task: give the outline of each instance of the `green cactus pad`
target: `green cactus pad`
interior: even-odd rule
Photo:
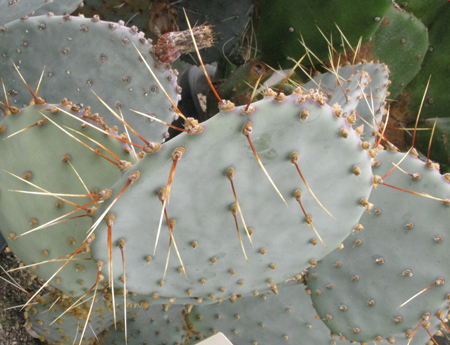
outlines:
[[[399,98],[393,114],[398,121],[414,121],[421,104],[428,80],[431,76],[430,84],[426,95],[421,114],[421,118],[450,117],[449,109],[450,105],[447,91],[450,87],[450,80],[447,76],[448,72],[448,57],[450,53],[450,47],[448,43],[450,39],[450,33],[448,29],[448,23],[450,19],[450,7],[447,5],[433,23],[429,26],[429,50],[425,57],[420,72],[406,88]]]
[[[428,38],[428,31],[424,24],[412,14],[405,12],[392,6],[383,17],[381,25],[374,34],[372,39],[366,46],[362,48],[362,56],[368,59],[377,59],[388,65],[391,75],[392,84],[389,89],[392,98],[396,98],[400,94],[403,89],[419,72],[424,61],[424,57],[428,50],[429,45]]]
[[[448,6],[448,0],[410,0],[403,2],[399,1],[399,6],[407,12],[412,14],[420,20],[423,24],[427,26],[433,23],[433,22],[445,8],[445,6]]]
[[[450,209],[450,182],[446,179],[434,168],[430,168],[424,163],[412,155],[408,155],[399,165],[403,171],[396,169],[384,179],[384,183],[411,191],[425,193],[433,197],[448,199],[444,202],[405,192],[378,183],[369,200],[374,206],[371,212],[364,214],[360,221],[363,227],[358,231],[354,231],[344,242],[344,248],[330,254],[310,270],[308,284],[313,302],[319,315],[324,319],[331,317],[326,323],[333,333],[342,334],[350,340],[364,342],[370,342],[378,338],[385,339],[405,339],[405,333],[416,328],[426,313],[431,313],[430,320],[432,333],[440,323],[436,316],[439,311],[447,309],[449,288],[444,285],[433,284],[441,278],[446,282],[450,279],[445,243],[449,235]],[[381,163],[373,168],[374,175],[383,176],[401,160],[406,154],[387,151],[378,152],[376,159]],[[406,303],[411,298],[428,287],[430,288]],[[419,329],[418,334],[427,335],[424,329]]]
[[[75,168],[89,191],[95,189],[99,192],[111,185],[121,174],[119,168],[75,141],[48,120],[44,125],[34,127],[4,140],[3,139],[18,131],[34,124],[44,117],[40,111],[61,126],[67,126],[81,132],[108,147],[121,159],[130,160],[134,158],[124,152],[122,143],[90,127],[81,130],[80,122],[61,112],[57,114],[45,110],[55,105],[45,104],[40,106],[30,106],[21,110],[17,115],[8,115],[1,123],[3,131],[0,135],[0,166],[1,170],[0,203],[1,231],[13,252],[27,265],[68,255],[75,252],[82,244],[86,236],[85,230],[93,223],[91,217],[84,217],[63,222],[31,233],[20,238],[16,237],[76,209],[76,207],[51,196],[17,193],[10,190],[22,190],[36,192],[42,191],[12,176],[8,172],[16,175],[52,193],[77,194],[88,194],[71,165]],[[80,295],[94,284],[96,276],[95,263],[91,260],[77,260],[81,258],[90,258],[90,254],[79,254],[50,282],[68,295]],[[46,281],[65,261],[42,264],[32,271]],[[81,206],[93,200],[89,197],[61,197]],[[64,128],[94,149],[98,145],[77,134],[72,132]],[[84,111],[75,112],[60,104],[56,106],[76,116],[83,115]],[[87,211],[79,210],[66,218],[85,215]],[[69,158],[69,162],[62,162],[63,158]],[[104,155],[112,157],[103,150]]]
[[[294,283],[289,283],[279,287],[276,295],[273,291],[255,296],[244,297],[232,303],[228,301],[219,304],[204,306],[195,306],[187,317],[187,322],[196,334],[195,338],[199,339],[212,336],[215,332],[222,332],[234,344],[284,344],[288,345],[301,343],[306,345],[321,344],[328,344],[333,340],[340,344],[339,336],[331,336],[329,330],[320,319],[316,318],[317,314],[313,308],[309,296],[305,293],[304,284]]]
[[[122,267],[117,243],[121,238],[127,242],[125,251],[127,270],[127,289],[140,294],[155,294],[166,297],[193,297],[216,300],[248,295],[257,290],[263,291],[298,274],[314,260],[318,260],[339,244],[355,226],[364,209],[359,202],[367,197],[372,184],[369,153],[361,149],[361,141],[346,119],[336,117],[334,111],[318,92],[300,96],[294,94],[279,102],[270,97],[252,104],[254,111],[251,115],[242,115],[244,107],[221,112],[206,122],[204,131],[197,135],[182,134],[164,144],[159,152],[146,157],[130,169],[113,187],[112,202],[124,187],[132,171],[140,171],[140,178],[126,189],[108,212],[116,216],[112,230],[114,247],[114,267]],[[156,255],[153,253],[162,207],[158,194],[161,187],[166,187],[173,162],[172,153],[179,147],[184,147],[185,153],[176,166],[170,198],[167,209],[169,219],[175,219],[177,223],[173,233],[187,273],[187,280],[183,274],[173,246],[166,280],[162,283],[170,235],[164,219]],[[238,212],[236,216],[242,240],[250,261],[247,265],[236,231],[235,219],[229,208],[236,203],[226,171],[231,167],[235,170],[234,185],[245,222],[254,231],[252,237],[254,248],[249,242]],[[92,248],[96,260],[106,260],[106,223],[100,216],[105,212],[109,202],[97,212],[97,239]],[[261,169],[242,130],[249,120],[253,125],[252,142],[265,167],[287,202],[283,202]],[[311,190],[333,217],[326,213],[305,186],[290,158],[294,151],[298,152],[300,169]],[[328,248],[323,245],[306,219],[293,194],[297,189],[302,192],[302,204]],[[114,277],[118,287],[123,285],[118,279],[122,275],[119,269]],[[301,113],[310,115],[302,120]],[[152,261],[148,263],[146,257],[151,255]]]
[[[271,66],[276,67],[280,64],[282,68],[288,68],[294,64],[287,57],[298,57],[304,54],[305,50],[299,41],[302,35],[308,48],[322,60],[327,59],[329,53],[327,43],[318,29],[320,28],[328,39],[332,33],[334,43],[336,47],[342,43],[339,31],[334,24],[338,25],[354,48],[362,35],[364,44],[379,26],[384,15],[392,4],[390,0],[378,1],[374,2],[347,0],[336,2],[320,2],[313,0],[291,1],[277,1],[265,0],[260,2],[260,20],[257,34],[258,42],[258,47],[261,51],[263,60]]]
[[[123,124],[106,110],[92,91],[94,91],[118,113],[121,106],[126,121],[149,141],[161,142],[167,130],[165,126],[140,115],[130,112],[130,108],[146,113],[150,113],[167,122],[172,122],[175,113],[169,110],[171,104],[144,64],[140,62],[139,55],[133,44],[139,49],[173,101],[177,102],[177,93],[176,76],[173,71],[161,66],[155,69],[155,60],[148,52],[152,46],[135,28],[129,28],[119,24],[103,22],[95,18],[91,19],[67,16],[38,16],[23,20],[18,20],[6,25],[4,30],[0,30],[0,69],[10,101],[18,107],[28,103],[31,98],[24,84],[13,66],[13,60],[33,90],[36,86],[45,65],[46,68],[39,92],[50,103],[57,103],[66,97],[76,104],[93,107],[93,112],[101,112],[101,116],[109,118],[108,122],[111,127],[117,125],[123,132]],[[133,143],[139,139],[132,133]],[[3,88],[0,97],[4,99]]]

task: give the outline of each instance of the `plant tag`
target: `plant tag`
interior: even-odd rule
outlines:
[[[213,336],[206,339],[197,344],[198,345],[233,345],[223,333],[219,332]]]

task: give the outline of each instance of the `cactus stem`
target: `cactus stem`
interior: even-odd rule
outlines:
[[[423,106],[425,99],[429,86],[431,79],[431,75],[430,75],[425,89],[424,94],[422,98],[418,113],[416,120],[415,126],[412,143],[411,146],[414,147],[416,135],[416,132],[419,120]]]
[[[176,130],[183,132],[189,132],[189,130],[177,127],[172,125],[157,118],[153,115],[149,115],[132,109],[130,109],[130,111],[146,117],[163,124]]]
[[[45,124],[47,120],[44,118],[43,118],[39,120],[34,124],[32,125],[22,129],[4,138],[3,140],[5,140],[12,137],[13,136],[20,133],[24,131],[32,128],[36,126],[40,126]]]
[[[248,141],[256,159],[263,171],[266,176],[278,194],[286,205],[288,208],[288,206],[284,198],[281,193],[278,189],[268,173],[261,161],[254,147],[250,138],[250,135],[252,131],[252,124],[251,122],[247,122],[244,126],[242,130],[242,134],[245,135]]]
[[[315,228],[313,224],[310,216],[308,216],[301,202],[301,191],[297,190],[294,194],[294,196],[298,202],[306,218],[307,223],[311,226],[318,237],[319,239],[326,248],[328,248],[327,246],[316,229]]]
[[[254,246],[251,237],[245,222],[238,200],[233,181],[234,175],[234,170],[233,168],[229,168],[226,173],[227,176],[231,183],[232,190],[234,195],[237,207],[243,224],[247,235],[252,246],[253,248]]]
[[[322,204],[315,195],[307,183],[304,177],[299,168],[298,163],[298,154],[297,152],[293,152],[290,157],[290,160],[293,165],[295,165],[296,168],[302,180],[309,191],[318,204],[320,205],[322,209],[334,219],[336,219]]]
[[[235,203],[231,207],[231,211],[233,215],[235,222],[236,227],[239,240],[245,257],[248,265],[249,263],[249,261],[244,247],[242,239],[240,234],[239,229],[238,223],[236,215],[238,207]]]
[[[94,94],[109,111],[120,121],[126,126],[136,135],[143,141],[148,145],[150,143],[145,139],[139,134],[115,112],[114,111],[109,105],[105,102],[93,91],[92,91]]]
[[[215,89],[209,77],[205,67],[200,53],[191,27],[190,22],[186,13],[185,9],[183,8],[184,13],[191,37],[198,57],[203,70],[210,87],[214,94],[217,99],[218,99],[219,103],[223,101],[222,100]]]
[[[418,296],[428,290],[434,286],[439,285],[443,285],[445,281],[443,280],[445,279],[441,278],[437,280],[433,283],[433,284],[427,287],[416,294],[399,306],[397,309],[399,309]]]
[[[138,49],[134,43],[133,44],[141,59],[144,63],[151,74],[157,83],[158,85],[172,105],[176,113],[178,114],[193,127],[193,126],[190,122],[178,108],[176,105],[169,96],[164,88],[148,64],[146,60]]]
[[[165,194],[164,196],[161,214],[157,233],[153,255],[155,255],[158,241],[160,233],[162,222],[164,215],[164,211],[169,198],[174,175],[177,163],[185,153],[185,149],[182,147],[178,147],[174,152],[172,156],[173,162],[170,172],[168,181]]]

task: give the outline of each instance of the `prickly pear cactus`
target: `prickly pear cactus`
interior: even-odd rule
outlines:
[[[277,288],[277,290],[253,296],[244,297],[233,302],[228,301],[210,306],[194,306],[186,319],[190,329],[195,333],[195,339],[201,339],[205,337],[209,337],[218,332],[224,333],[233,344],[275,344],[279,343],[288,344],[299,344],[299,340],[305,344],[327,344],[334,340],[345,340],[345,338],[331,335],[328,329],[321,320],[317,318],[309,297],[305,292],[304,285],[296,282],[291,282]]]
[[[97,113],[105,109],[94,93],[95,92],[119,114],[119,108],[123,109],[125,120],[134,128],[139,128],[141,135],[152,141],[163,141],[167,129],[149,118],[132,113],[129,108],[154,115],[167,122],[171,122],[176,114],[170,110],[171,103],[166,97],[163,91],[141,61],[134,45],[140,50],[165,90],[176,104],[180,90],[177,88],[175,72],[158,63],[148,52],[153,47],[135,27],[129,28],[116,23],[100,21],[98,17],[90,19],[80,17],[43,15],[22,20],[17,20],[7,24],[0,31],[0,66],[7,93],[12,104],[18,107],[28,104],[30,96],[13,63],[14,63],[33,88],[38,82],[46,65],[40,89],[49,103],[58,103],[65,97],[81,107],[88,106],[95,107]],[[102,114],[106,119],[110,127],[117,126],[123,131],[123,123],[105,110]],[[131,133],[132,142],[139,140]],[[4,99],[3,88],[0,95]]]
[[[371,186],[370,154],[363,147],[369,148],[368,143],[361,143],[359,136],[339,110],[326,105],[324,96],[316,91],[301,95],[276,95],[252,104],[248,111],[243,106],[221,112],[203,124],[203,131],[195,135],[184,133],[164,144],[159,152],[146,157],[128,171],[111,187],[113,203],[107,202],[97,213],[95,220],[97,238],[91,249],[95,259],[105,261],[108,223],[103,219],[106,213],[115,215],[112,235],[115,268],[121,266],[117,243],[123,238],[131,250],[126,256],[127,264],[135,268],[127,274],[127,288],[134,292],[176,298],[189,296],[214,300],[249,295],[258,290],[263,291],[294,276],[339,245],[344,237],[354,228],[366,205],[362,200],[367,199]],[[186,273],[178,259],[173,255],[164,281],[167,249],[171,238],[167,229],[167,220],[176,220],[173,232]],[[170,199],[167,203],[167,218],[162,218],[161,188],[167,188],[168,179],[172,181]],[[140,178],[115,201],[132,172],[140,172]],[[252,144],[276,187],[272,186],[254,155]],[[237,208],[233,188],[236,193],[241,211],[251,238],[250,243]],[[114,278],[117,285],[122,274],[119,268]],[[368,82],[366,74],[359,76],[363,85]],[[155,240],[159,239],[157,251],[154,256]],[[339,189],[341,198],[332,197]],[[286,253],[296,253],[296,260]],[[326,179],[318,170],[330,175]],[[297,161],[302,177],[296,169]],[[158,233],[159,224],[163,229]]]
[[[434,162],[424,163],[410,155],[379,151],[387,139],[377,140],[389,96],[389,72],[395,70],[393,83],[402,87],[417,71],[422,61],[407,63],[427,43],[424,25],[389,0],[379,2],[351,1],[323,4],[308,0],[292,3],[260,1],[255,8],[243,48],[234,43],[248,20],[250,4],[244,1],[221,12],[222,1],[180,4],[163,1],[85,1],[88,8],[98,4],[120,16],[149,25],[158,38],[167,29],[169,37],[178,37],[180,6],[199,7],[199,16],[210,7],[225,29],[216,28],[217,88],[236,94],[246,82],[254,86],[262,72],[250,81],[244,67],[229,77],[234,66],[222,56],[234,50],[245,53],[261,50],[263,58],[254,64],[285,65],[286,57],[301,58],[300,32],[318,60],[331,59],[319,68],[311,53],[307,69],[333,72],[316,76],[302,88],[299,75],[290,79],[291,96],[266,89],[257,102],[237,107],[227,101],[219,101],[220,111],[213,110],[208,99],[208,120],[200,123],[175,109],[181,91],[177,84],[177,74],[161,56],[178,57],[167,44],[154,45],[135,27],[99,20],[110,16],[105,12],[91,18],[50,15],[23,17],[22,12],[63,11],[74,6],[73,1],[41,2],[9,1],[6,15],[0,10],[0,67],[1,71],[0,108],[6,116],[0,124],[0,230],[13,251],[37,274],[53,286],[49,295],[31,297],[26,313],[28,332],[59,345],[174,343],[187,345],[222,330],[235,344],[292,343],[310,344],[385,341],[398,344],[425,343],[430,333],[442,327],[448,302],[446,252],[442,246],[448,230],[449,177],[440,175]],[[426,9],[413,1],[411,5],[430,28],[430,39],[440,58],[445,50],[438,33],[444,27],[445,11],[438,17],[435,9]],[[368,63],[357,54],[355,59],[337,46],[356,45],[361,36],[380,49],[390,64]],[[177,137],[168,138],[166,125],[179,117],[185,120]],[[33,99],[28,95],[18,70],[29,84]],[[260,17],[255,33],[258,47],[253,45],[253,26]],[[324,44],[317,24],[331,41]],[[124,121],[136,132],[124,133]],[[149,118],[132,113],[129,109],[149,114]],[[392,42],[401,43],[391,52]],[[194,98],[203,96],[191,91]]]
[[[378,339],[395,340],[415,337],[416,328],[426,327],[433,333],[445,317],[449,291],[444,283],[450,279],[446,260],[442,260],[450,215],[450,183],[447,177],[442,176],[433,164],[426,164],[410,154],[380,151],[376,157],[377,163],[373,168],[375,188],[369,200],[374,206],[371,212],[363,215],[359,231],[353,231],[343,243],[343,248],[328,255],[309,271],[308,287],[316,310],[333,333],[343,335],[351,341],[370,342]],[[417,334],[428,335],[424,329],[418,329]],[[389,175],[385,176],[393,167],[400,166]]]
[[[82,245],[86,237],[85,230],[90,227],[95,209],[104,198],[99,193],[109,187],[121,174],[118,164],[124,169],[127,165],[126,161],[133,161],[134,157],[125,152],[122,143],[90,127],[82,129],[80,119],[87,111],[62,105],[42,104],[19,109],[19,113],[8,115],[1,123],[0,159],[1,175],[0,212],[2,221],[0,229],[12,249],[26,265],[37,265],[31,270],[45,280],[51,277],[67,258]],[[95,283],[96,273],[95,263],[90,259],[90,255],[83,246],[83,251],[67,264],[65,268],[56,275],[51,283],[69,296],[78,296]],[[77,140],[105,155],[111,162],[91,151]],[[117,159],[99,145],[107,146]],[[83,197],[71,197],[70,194],[81,195],[92,195]],[[49,260],[57,260],[40,265],[39,263]],[[32,125],[36,125],[22,132],[18,132]],[[61,196],[51,193],[64,193]],[[75,119],[62,111],[70,113]],[[94,142],[84,136],[91,138]]]

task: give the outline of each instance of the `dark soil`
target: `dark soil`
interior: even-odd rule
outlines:
[[[29,296],[25,293],[7,282],[12,280],[3,270],[8,270],[19,266],[20,260],[12,253],[8,249],[0,254],[0,332],[0,345],[50,345],[46,342],[44,343],[28,334],[24,326],[25,322],[24,312],[20,306],[27,302]],[[36,278],[33,279],[31,273],[25,269],[10,273],[10,275],[22,288],[31,293],[36,292],[43,282]]]

